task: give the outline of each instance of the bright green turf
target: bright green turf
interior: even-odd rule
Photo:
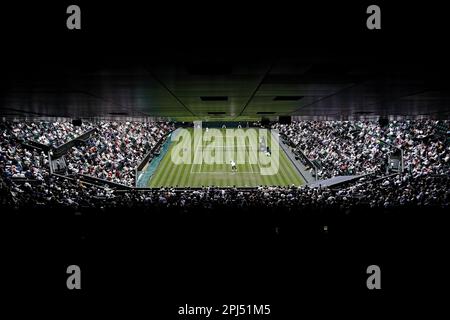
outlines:
[[[303,180],[283,151],[280,146],[279,156],[280,160],[279,169],[277,173],[273,175],[261,175],[259,165],[247,163],[243,164],[237,164],[238,172],[232,172],[230,164],[181,164],[177,165],[172,162],[171,155],[172,150],[178,142],[173,142],[157,169],[153,176],[148,183],[149,187],[190,187],[213,186],[225,187],[229,186],[246,187],[253,187],[261,185],[268,186],[289,186],[293,184],[298,186],[304,184]],[[196,148],[194,145],[192,151]]]

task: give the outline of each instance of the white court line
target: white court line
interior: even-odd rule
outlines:
[[[199,164],[192,164],[190,172],[192,174],[222,174],[231,173],[236,174],[234,173],[249,174],[254,174],[253,165],[257,165],[258,169],[257,173],[260,172],[260,165],[258,160],[255,164],[246,163],[251,167],[251,171],[239,171],[235,172],[225,171],[215,171],[203,172],[202,167],[203,161]],[[234,150],[236,152],[241,151],[245,151],[246,153],[251,152],[262,152],[257,148],[251,148],[246,144],[233,144],[232,146],[224,145],[212,146],[210,147],[218,148]],[[203,145],[202,140],[199,141],[195,147],[194,156],[200,148],[202,152],[211,146],[207,145]],[[199,171],[194,171],[194,167],[199,165],[200,167]]]
[[[254,174],[254,172],[246,171],[239,171],[235,172],[225,171],[220,171],[202,172],[197,172],[195,171],[191,173],[200,174],[223,174],[227,173],[232,174]]]
[[[191,167],[190,173],[201,173],[201,166],[203,161],[202,160],[200,164],[192,164]],[[200,140],[197,142],[194,138],[194,142],[198,143],[196,144],[198,145],[194,145],[194,152],[193,156],[195,156],[197,154],[197,150],[200,148],[202,148],[202,141]],[[198,166],[196,165],[200,165],[200,172],[193,171],[194,166]]]
[[[235,172],[225,169],[226,170],[214,171],[193,171],[191,170],[192,173],[201,174],[239,174],[255,174],[255,172],[251,166],[249,167],[253,170],[251,171],[243,171],[237,170],[239,171]]]

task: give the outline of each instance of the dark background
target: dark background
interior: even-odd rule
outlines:
[[[3,76],[0,81],[0,114],[7,116],[46,116],[95,117],[109,115],[175,117],[209,117],[244,121],[251,117],[293,115],[313,117],[320,116],[336,119],[366,116],[427,116],[439,119],[448,119],[450,103],[448,29],[445,7],[437,2],[377,2],[381,9],[381,30],[367,30],[366,25],[366,9],[372,2],[279,1],[266,3],[252,3],[239,1],[196,2],[138,1],[116,2],[82,1],[76,2],[81,8],[81,30],[67,30],[65,9],[73,2],[40,2],[14,2],[2,4],[0,23],[2,51],[0,66]],[[228,101],[203,102],[199,96],[228,96]],[[274,97],[284,95],[301,96],[298,101],[275,101]],[[198,74],[209,68],[229,69],[218,75]]]
[[[85,314],[89,312],[111,315],[121,312],[176,319],[177,306],[188,304],[219,306],[223,304],[271,304],[272,319],[313,314],[319,317],[343,315],[354,317],[410,314],[420,311],[439,312],[445,302],[448,266],[447,255],[448,231],[443,219],[444,210],[408,209],[377,210],[355,209],[350,212],[335,210],[297,210],[291,213],[284,210],[216,210],[209,212],[198,210],[183,211],[130,208],[113,210],[83,210],[76,213],[66,209],[56,210],[36,210],[2,213],[2,289],[8,307],[12,301],[30,307],[15,309],[21,312],[35,311],[37,307],[47,311],[65,310]],[[80,291],[66,290],[66,267],[72,264],[80,265],[82,286]],[[374,263],[381,268],[381,290],[369,291],[366,286],[366,268]]]
[[[2,209],[1,219],[3,280],[0,287],[6,300],[18,303],[13,312],[30,312],[35,314],[63,309],[60,318],[91,307],[101,314],[116,314],[120,309],[132,318],[135,311],[149,317],[176,318],[176,306],[186,304],[272,304],[273,318],[302,317],[307,310],[317,317],[325,316],[352,315],[362,318],[373,314],[410,313],[418,309],[437,310],[445,296],[439,290],[444,289],[448,265],[445,258],[449,241],[442,211],[412,208],[387,212],[355,211],[348,215],[330,211],[318,213],[258,212],[200,212],[180,213],[165,211],[122,209],[112,212],[89,211],[78,214],[64,210],[42,209],[17,212]],[[325,51],[329,54],[370,54],[380,61],[394,57],[443,69],[442,83],[448,84],[448,36],[447,13],[442,3],[377,1],[382,13],[382,30],[367,31],[365,9],[370,3],[283,1],[254,3],[239,1],[197,3],[149,1],[116,2],[73,1],[82,9],[82,31],[66,30],[66,9],[72,2],[54,1],[1,3],[0,11],[1,67],[10,76],[16,67],[21,69],[49,62],[81,68],[106,56],[143,60],[176,52],[190,54],[213,48],[225,53],[258,48],[267,53],[299,49]],[[71,264],[81,265],[83,290],[73,293],[65,288],[65,268]],[[365,270],[371,263],[381,266],[382,291],[367,291]],[[325,224],[329,226],[329,233],[322,232]],[[428,305],[430,298],[434,303],[433,308]]]
[[[2,4],[2,40],[10,49],[4,51],[16,54],[22,49],[32,50],[34,54],[51,55],[61,54],[74,58],[76,54],[123,53],[128,52],[132,55],[143,49],[146,54],[165,47],[184,49],[219,47],[227,48],[240,47],[259,47],[267,49],[281,47],[308,47],[312,45],[338,51],[362,48],[373,51],[394,54],[401,48],[403,53],[413,45],[415,50],[410,50],[410,55],[417,57],[422,53],[433,51],[432,56],[440,56],[443,52],[448,29],[445,7],[440,2],[409,2],[395,3],[387,1],[333,2],[322,1],[306,2],[280,1],[254,4],[240,1],[190,2],[175,3],[158,1],[132,1],[125,2],[95,1],[62,1],[55,3],[48,1],[34,2],[13,2]],[[66,7],[71,4],[80,5],[82,13],[82,29],[78,33],[66,29]],[[382,16],[382,29],[374,32],[366,28],[366,8],[371,4],[380,5]],[[23,51],[24,55],[29,56],[30,51]]]

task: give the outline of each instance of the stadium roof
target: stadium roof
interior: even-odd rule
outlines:
[[[298,13],[283,9],[267,8],[256,15],[243,8],[233,11],[233,20],[226,10],[219,16],[198,14],[187,18],[181,14],[182,8],[172,19],[178,19],[179,23],[171,29],[157,20],[146,17],[135,8],[126,24],[117,25],[113,17],[122,14],[122,6],[103,11],[103,19],[96,24],[91,17],[78,34],[54,27],[60,20],[49,20],[36,31],[16,25],[15,35],[7,35],[3,41],[7,56],[2,59],[0,115],[10,117],[62,116],[72,117],[137,116],[168,117],[178,119],[216,119],[239,120],[286,115],[336,119],[384,116],[426,116],[447,119],[449,115],[450,89],[447,79],[449,74],[448,51],[443,43],[442,32],[420,33],[422,26],[406,25],[401,21],[394,25],[387,14],[382,29],[377,35],[364,29],[364,15],[358,15],[361,8],[348,6],[341,10],[353,9],[348,15],[354,20],[339,20],[339,16],[313,17],[301,26]],[[272,25],[268,14],[284,17]],[[98,10],[84,7],[92,17]],[[48,15],[54,16],[57,10],[52,7]],[[204,33],[209,27],[216,32],[210,34]],[[325,10],[306,11],[308,15]],[[32,13],[23,20],[39,15]],[[340,6],[328,11],[338,10]]]

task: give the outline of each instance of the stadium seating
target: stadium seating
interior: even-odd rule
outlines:
[[[169,188],[117,190],[112,187],[79,180],[76,174],[84,174],[134,187],[134,174],[136,167],[158,140],[175,127],[170,123],[105,122],[91,123],[83,121],[82,132],[67,122],[40,122],[34,123],[2,122],[0,146],[1,201],[3,206],[20,207],[119,207],[123,206],[158,207],[197,207],[212,209],[223,206],[236,207],[286,207],[295,210],[302,207],[338,207],[343,208],[356,207],[430,206],[449,207],[449,171],[450,150],[446,136],[438,133],[442,131],[442,122],[437,126],[433,120],[415,121],[393,121],[383,128],[376,122],[302,121],[285,125],[275,124],[272,129],[278,129],[290,139],[293,147],[298,148],[312,161],[317,161],[323,166],[319,174],[323,179],[344,173],[371,173],[370,177],[352,182],[340,188],[329,188],[302,186],[281,187],[277,186],[262,186],[255,188],[219,188],[212,186],[197,188]],[[81,145],[75,145],[66,155],[69,171],[67,176],[50,174],[48,155],[40,149],[26,148],[21,144],[29,140],[58,146],[95,127],[99,130]],[[382,165],[392,152],[391,148],[402,148],[404,155],[405,173],[386,175]]]

